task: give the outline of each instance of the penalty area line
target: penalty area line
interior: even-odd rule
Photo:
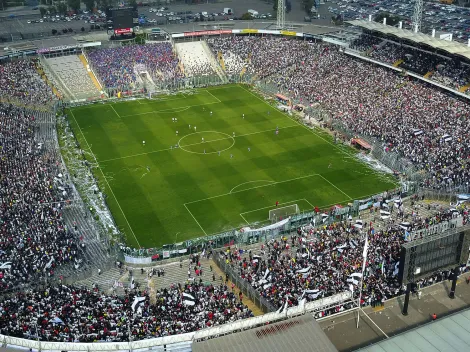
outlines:
[[[185,203],[184,205],[185,207],[191,216],[203,232],[205,236],[206,235],[207,237],[207,234],[203,228],[197,220],[189,209]]]
[[[244,213],[241,213],[239,214],[244,221],[249,225],[250,224],[245,218],[242,214]]]

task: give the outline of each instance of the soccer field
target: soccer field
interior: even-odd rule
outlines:
[[[192,93],[175,95],[149,100],[126,101],[77,107],[69,110],[69,120],[83,149],[90,149],[99,166],[96,176],[104,187],[108,203],[116,222],[126,237],[128,245],[136,247],[154,247],[215,233],[268,219],[269,210],[274,208],[277,200],[281,206],[297,204],[301,210],[309,211],[316,206],[322,208],[366,197],[394,187],[393,179],[377,173],[355,159],[353,150],[334,144],[329,134],[311,130],[271,106],[262,98],[243,86],[232,85],[196,90]]]

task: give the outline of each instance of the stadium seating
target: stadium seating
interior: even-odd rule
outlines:
[[[203,40],[194,42],[177,43],[175,47],[179,57],[183,65],[186,76],[194,76],[217,75],[213,56],[209,56],[205,49]]]
[[[58,78],[58,82],[59,86],[63,86],[65,91],[70,93],[72,99],[81,99],[91,97],[99,97],[101,93],[97,88],[91,79],[85,67],[77,55],[70,55],[66,56],[56,57],[46,59],[49,66],[55,73]]]

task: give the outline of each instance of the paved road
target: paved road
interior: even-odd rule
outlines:
[[[438,318],[466,308],[470,306],[470,285],[465,284],[465,277],[469,276],[468,272],[459,278],[455,299],[450,299],[448,295],[451,285],[450,281],[437,284],[426,288],[422,290],[423,294],[420,300],[412,296],[409,305],[408,316],[403,316],[401,312],[403,306],[404,296],[386,302],[385,307],[376,309],[368,307],[363,310],[379,328],[389,336],[392,336],[420,325],[430,322],[432,313],[436,313]],[[329,338],[339,351],[350,351],[385,339],[383,333],[366,317],[361,314],[359,329],[356,328],[357,311],[347,313],[343,315],[330,318],[320,321],[320,325]]]
[[[35,11],[30,8],[20,10],[5,12],[0,11],[0,42],[2,41],[2,37],[9,41],[13,36],[13,40],[30,39],[52,36],[52,28],[60,32],[64,29],[72,28],[75,33],[80,33],[83,26],[86,32],[90,32],[90,24],[85,23],[84,20],[73,20],[70,22],[63,22],[53,23],[49,22],[28,24],[27,21],[40,18],[38,9]],[[261,14],[269,13],[274,14],[272,4],[266,2],[261,0],[229,0],[217,3],[197,4],[192,5],[176,4],[169,6],[169,11],[191,11],[194,13],[205,11],[211,13],[216,12],[221,13],[225,7],[229,7],[233,9],[236,16],[240,16],[249,9],[253,9],[257,11]],[[305,13],[301,6],[301,0],[292,0],[292,9],[290,13],[286,14],[286,21],[299,22],[303,22]],[[320,14],[324,16],[324,19],[314,20],[313,23],[323,25],[328,25],[331,17],[327,10],[328,4],[320,6]],[[141,7],[138,14],[145,14],[150,19],[161,19],[164,17],[157,17],[155,13],[149,13],[149,7]],[[178,28],[179,24],[171,24],[159,25],[155,24],[151,26],[164,28],[171,32]],[[16,18],[9,18],[10,14],[15,14]],[[193,23],[192,26],[199,27],[199,23]],[[218,17],[217,20],[223,20],[223,17]]]

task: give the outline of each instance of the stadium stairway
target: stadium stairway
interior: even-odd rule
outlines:
[[[218,52],[218,54],[217,54],[220,65],[223,71],[226,72],[226,69],[224,59],[222,53],[223,52]]]
[[[87,70],[89,76],[96,88],[100,91],[104,90],[103,89],[101,85],[95,76],[93,72],[89,67],[87,60],[83,54],[80,54],[79,57],[80,60],[84,66]]]
[[[252,311],[254,316],[258,316],[264,314],[262,310],[258,307],[249,299],[244,295],[243,296],[243,303]],[[225,277],[225,273],[221,270],[213,260],[209,260],[210,265],[213,267],[213,270],[216,276],[216,278]],[[234,291],[237,296],[239,295],[240,289],[236,286],[235,285]],[[232,282],[229,280],[227,284],[228,287],[231,288]]]
[[[433,75],[434,71],[430,71],[426,73],[423,77],[423,78],[430,79],[431,76]]]
[[[463,92],[467,91],[470,87],[470,82],[466,84],[467,85],[462,86],[459,88],[459,92]]]
[[[403,59],[400,59],[398,60],[392,64],[394,65],[392,66],[396,67],[400,66],[404,61]]]
[[[39,67],[37,67],[36,70],[40,76],[45,82],[48,86],[50,86],[55,96],[60,99],[62,98],[62,96],[58,90],[54,85],[48,78],[43,69]]]
[[[209,58],[211,63],[214,70],[222,81],[224,83],[228,83],[228,79],[225,73],[225,71],[222,67],[220,61],[218,63],[214,56],[211,50],[206,41],[202,41],[202,46],[205,53]],[[222,61],[223,63],[223,58]]]

